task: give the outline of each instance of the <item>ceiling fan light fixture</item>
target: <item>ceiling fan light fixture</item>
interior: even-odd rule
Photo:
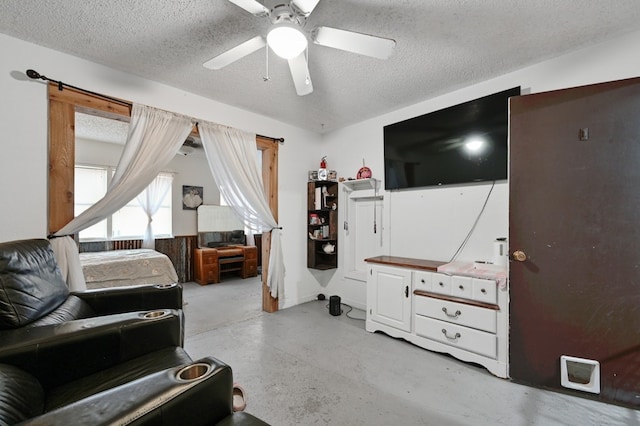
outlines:
[[[195,150],[192,146],[186,145],[182,145],[177,152],[177,154],[184,156],[187,156],[194,153],[196,151]]]
[[[296,26],[289,24],[278,24],[271,29],[267,35],[267,43],[272,50],[279,56],[285,59],[291,59],[300,55],[307,47],[307,37]]]

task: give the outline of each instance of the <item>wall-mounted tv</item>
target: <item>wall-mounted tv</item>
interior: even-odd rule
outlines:
[[[507,179],[508,147],[508,98],[520,95],[520,86],[390,125],[384,126],[384,148],[385,186],[387,190],[503,180]]]

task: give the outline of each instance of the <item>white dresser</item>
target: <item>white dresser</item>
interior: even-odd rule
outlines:
[[[490,274],[482,273],[472,276],[474,270],[470,268],[464,275],[451,275],[437,272],[438,267],[442,267],[443,263],[417,259],[381,256],[365,260],[370,264],[367,285],[367,307],[366,330],[370,332],[381,331],[393,337],[402,338],[428,350],[447,353],[463,361],[478,363],[497,376],[508,378],[508,292],[505,278],[502,283]]]

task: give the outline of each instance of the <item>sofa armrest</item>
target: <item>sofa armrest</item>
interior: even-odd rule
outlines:
[[[178,283],[164,285],[146,285],[128,286],[86,290],[86,291],[72,293],[84,301],[99,315],[117,314],[118,313],[157,309],[182,309],[183,305],[183,287]]]
[[[231,367],[212,357],[207,357],[190,364],[164,370],[83,399],[29,420],[25,424],[88,424],[95,425],[120,424],[143,425],[147,424],[168,425],[182,424],[195,425],[214,425],[232,414],[232,389],[233,383]]]
[[[0,331],[0,362],[16,366],[35,376],[42,384],[45,389],[60,385],[96,372],[133,358],[167,347],[181,346],[183,339],[183,311],[170,310],[158,311],[135,312],[91,318],[44,326]]]

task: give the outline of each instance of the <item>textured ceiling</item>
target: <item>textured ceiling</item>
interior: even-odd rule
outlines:
[[[257,18],[226,0],[112,0],[105,2],[78,0],[3,0],[0,4],[0,32],[21,39],[80,57],[317,132],[325,132],[403,107],[573,50],[640,29],[640,8],[637,0],[596,1],[587,0],[321,0],[307,22],[307,30],[323,25],[396,39],[397,45],[392,57],[383,61],[312,44],[309,49],[309,66],[314,88],[313,94],[302,97],[296,95],[286,61],[270,54],[269,67],[270,81],[265,82],[265,52],[260,50],[218,71],[206,70],[201,63],[257,35],[266,35],[269,25],[267,18]],[[262,0],[268,8],[284,0]],[[64,76],[50,76],[71,83]]]
[[[76,112],[75,117],[75,135],[77,138],[124,145],[127,139],[129,127],[128,123],[103,117]]]

